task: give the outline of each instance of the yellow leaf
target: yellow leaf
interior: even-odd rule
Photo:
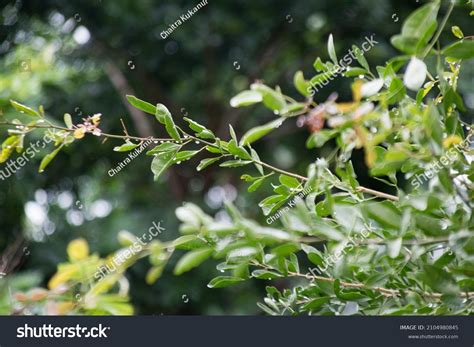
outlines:
[[[353,100],[358,103],[361,99],[362,95],[362,90],[363,82],[361,79],[357,79],[352,85]]]
[[[89,294],[95,296],[109,291],[116,284],[119,279],[121,274],[114,274],[106,277],[102,280],[98,282],[92,287],[88,293]]]
[[[77,239],[70,242],[67,248],[67,253],[70,259],[70,260],[75,261],[81,260],[85,258],[89,255],[89,249],[87,241],[85,239],[79,238],[81,239]]]
[[[64,301],[66,302],[61,302],[57,304],[57,311],[58,315],[64,315],[68,313],[73,309],[75,305],[74,302],[70,301]]]
[[[357,105],[357,103],[350,102],[345,102],[341,103],[337,103],[336,106],[339,112],[344,113],[348,112],[354,109]]]
[[[67,265],[62,267],[61,268],[50,280],[49,279],[48,286],[51,290],[65,283],[69,280],[75,275],[77,268],[75,265]]]
[[[461,143],[462,141],[461,137],[457,135],[451,135],[444,139],[443,142],[443,146],[444,148],[448,148],[454,145]]]

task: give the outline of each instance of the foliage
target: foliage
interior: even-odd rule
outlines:
[[[153,116],[166,130],[169,136],[146,153],[152,158],[151,170],[158,181],[169,167],[205,154],[197,166],[198,172],[218,162],[220,167],[249,169],[241,178],[249,184],[248,191],[253,192],[265,185],[270,185],[274,192],[259,203],[262,212],[274,227],[263,226],[245,216],[232,204],[227,205],[228,220],[223,222],[205,213],[197,206],[188,202],[175,211],[181,223],[181,237],[164,246],[153,242],[138,255],[149,255],[152,266],[147,277],[150,283],[158,279],[171,256],[176,249],[187,250],[174,267],[174,274],[179,275],[199,266],[209,258],[222,260],[217,269],[225,274],[212,279],[207,286],[216,289],[254,279],[284,283],[285,278],[298,278],[296,285],[289,288],[267,286],[267,296],[258,306],[268,314],[437,314],[472,314],[474,251],[473,183],[474,176],[470,140],[472,133],[460,117],[465,108],[456,86],[465,61],[474,57],[471,38],[465,37],[460,28],[453,27],[452,44],[441,48],[437,43],[455,3],[450,3],[443,20],[438,24],[439,0],[418,8],[404,23],[400,34],[392,37],[392,44],[404,54],[392,58],[383,66],[371,67],[359,49],[352,49],[360,67],[340,66],[332,35],[328,41],[329,62],[318,58],[314,64],[316,74],[307,81],[301,71],[294,76],[295,87],[304,99],[298,102],[281,91],[257,81],[230,100],[231,107],[242,107],[260,103],[275,115],[276,119],[248,130],[240,138],[231,126],[228,140],[221,139],[212,130],[190,118],[183,118],[189,131],[180,126],[164,104],[153,105],[134,96],[126,96],[131,105]],[[308,149],[323,147],[329,140],[337,143],[337,153],[329,158],[320,158],[308,166],[305,176],[275,167],[260,158],[253,145],[283,124],[296,119],[300,125],[307,125],[312,132],[306,143]],[[99,128],[100,116],[94,115],[75,125],[66,115],[64,127],[45,119],[43,112],[12,101],[12,106],[32,118],[30,122],[15,120],[4,123],[15,127],[3,144],[1,157],[4,162],[16,150],[22,152],[25,136],[39,128],[54,129],[54,150],[42,160],[41,172],[63,148],[89,134],[107,137]],[[339,103],[336,95],[319,104],[314,101],[312,86],[326,79],[336,69],[351,81],[352,101]],[[91,263],[88,275],[103,263],[98,257],[79,251],[80,257],[70,256],[71,264],[61,265],[52,282],[67,283],[72,280],[84,285],[84,278],[75,271],[86,262]],[[363,149],[365,161],[371,175],[382,181],[393,194],[374,190],[360,185],[355,174],[351,158],[355,149]],[[89,285],[88,293],[99,286],[98,298],[119,283],[125,268]],[[125,142],[118,150],[132,150],[148,139],[132,137],[127,134],[121,137]],[[92,313],[117,313],[99,305],[91,307]]]

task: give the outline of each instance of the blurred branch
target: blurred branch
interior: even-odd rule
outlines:
[[[111,50],[104,44],[96,40],[95,40],[93,45],[97,48],[97,52],[102,56],[105,61],[105,69],[112,84],[120,96],[123,103],[131,115],[135,127],[141,138],[148,138],[154,135],[153,128],[148,116],[140,110],[134,107],[126,100],[125,95],[136,95],[132,87],[131,87],[123,73],[108,55]],[[178,174],[177,176],[174,168],[170,168],[170,171],[175,173],[170,175],[170,186],[173,193],[177,198],[179,200],[183,200],[186,192],[187,184],[183,184],[180,180]],[[132,137],[128,136],[127,138],[131,139]],[[156,89],[156,84],[153,85]]]
[[[19,235],[12,244],[7,247],[3,253],[0,258],[0,273],[7,274],[12,272],[21,262],[23,258],[23,253],[22,251],[25,245],[25,238],[21,235]]]
[[[132,88],[131,88],[121,70],[111,60],[107,59],[105,63],[105,70],[111,82],[117,91],[120,95],[122,100],[132,117],[133,122],[140,136],[144,137],[148,137],[153,135],[152,126],[146,114],[138,109],[129,104],[124,95],[133,95],[135,94]]]

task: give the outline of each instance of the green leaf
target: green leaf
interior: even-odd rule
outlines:
[[[280,183],[290,188],[297,188],[301,185],[299,180],[293,177],[291,177],[283,174],[279,176],[279,179]]]
[[[62,149],[63,145],[61,145],[52,152],[46,155],[42,160],[40,164],[39,171],[41,174],[49,164],[59,152]]]
[[[387,97],[386,95],[388,104],[393,104],[401,100],[406,94],[406,90],[404,85],[402,81],[398,78],[393,78],[391,82],[387,92],[386,91]]]
[[[307,139],[306,144],[307,148],[313,148],[317,147],[317,148],[321,147],[328,141],[336,135],[338,134],[338,130],[323,130],[316,132],[312,133],[310,137]]]
[[[213,158],[209,158],[201,160],[201,161],[197,167],[197,171],[200,171],[204,169],[210,165],[216,162],[222,158],[223,157],[217,157]]]
[[[416,54],[417,52],[417,45],[419,41],[417,38],[407,37],[405,37],[401,35],[396,35],[391,38],[391,44],[400,51],[409,54]]]
[[[231,161],[227,161],[219,165],[221,167],[238,167],[247,165],[253,162],[248,160],[247,161],[241,160],[229,160]]]
[[[320,72],[327,71],[327,69],[326,65],[322,62],[320,58],[318,57],[313,64],[313,66],[317,72]]]
[[[232,140],[234,140],[235,143],[238,143],[237,137],[234,129],[230,123],[229,125],[229,129]]]
[[[398,239],[390,240],[387,243],[388,253],[391,259],[396,258],[399,254],[401,249],[402,243],[402,238],[396,238]]]
[[[293,81],[295,86],[299,93],[306,97],[310,97],[310,92],[307,90],[310,90],[311,86],[309,82],[305,80],[304,76],[302,71],[297,71],[294,76]]]
[[[130,95],[126,95],[126,97],[129,103],[136,108],[150,114],[155,115],[156,111],[156,107],[153,105],[149,103],[139,99],[134,96]]]
[[[429,285],[433,289],[438,292],[446,294],[458,294],[459,289],[452,275],[440,268],[430,265],[426,264],[423,268],[424,271],[421,276],[425,283]]]
[[[271,280],[276,278],[280,278],[284,276],[274,271],[264,270],[254,270],[252,273],[252,277],[259,279],[267,280]]]
[[[355,52],[356,59],[359,63],[366,71],[370,71],[370,68],[368,64],[366,58],[365,60],[364,54],[357,46],[353,45],[352,47],[354,54]]]
[[[264,174],[263,166],[258,162],[261,162],[260,158],[257,152],[252,148],[250,148],[251,156],[254,162],[254,164],[257,169],[261,175],[265,175]]]
[[[321,252],[314,248],[314,247],[303,244],[302,243],[302,248],[305,253],[306,253],[309,260],[314,264],[318,266],[322,266],[324,262]]]
[[[73,124],[71,115],[69,113],[65,113],[64,116],[64,121],[67,127],[67,128],[71,129],[73,128]]]
[[[346,77],[353,77],[361,75],[367,75],[368,73],[368,71],[362,68],[356,67],[348,67],[346,71],[345,71],[343,75]]]
[[[40,117],[41,117],[39,113],[31,108],[29,107],[12,100],[10,100],[11,105],[17,110],[21,112],[21,113],[25,113],[31,116]]]
[[[321,235],[326,237],[330,240],[333,240],[340,241],[344,240],[344,237],[340,231],[326,223],[322,221],[318,220],[319,221],[314,221],[314,225],[310,233],[312,235]]]
[[[338,65],[338,62],[334,46],[333,37],[330,33],[327,44],[328,53],[331,59],[334,63],[334,64]]]
[[[436,20],[440,4],[436,1],[425,5],[421,7],[412,13],[403,24],[401,34],[392,37],[391,42],[398,49],[409,54],[414,54],[421,51],[431,38],[436,30],[437,24],[437,20]]]
[[[442,51],[443,55],[454,58],[459,59],[466,59],[464,60],[470,59],[474,57],[474,41],[472,40],[462,40],[464,41],[457,42],[447,47]]]
[[[436,105],[430,104],[424,112],[423,117],[423,123],[426,128],[427,135],[430,137],[440,146],[442,145],[444,131],[443,130],[441,120],[441,116]]]
[[[131,142],[127,141],[126,143],[121,145],[122,146],[115,146],[113,150],[117,152],[125,152],[130,151],[138,147],[139,145],[140,144],[135,144]]]
[[[286,118],[279,118],[275,120],[268,123],[264,125],[255,127],[247,131],[243,136],[240,141],[240,146],[248,145],[256,141],[280,126],[284,122]]]
[[[2,150],[0,156],[0,163],[2,163],[6,161],[10,156],[18,145],[19,145],[21,141],[20,136],[14,135],[12,135],[7,138],[2,144]]]
[[[213,252],[213,250],[209,248],[204,248],[196,250],[186,253],[183,257],[182,256],[176,265],[174,269],[174,275],[180,275],[190,270],[199,265],[207,259],[208,259]]]
[[[262,102],[263,100],[262,94],[256,91],[251,90],[247,90],[240,93],[233,97],[230,101],[230,105],[235,108],[252,105],[253,104]]]
[[[242,278],[227,276],[221,276],[214,278],[209,282],[207,286],[210,288],[221,288],[236,284],[237,283],[244,281],[244,279]]]
[[[183,244],[193,241],[197,239],[197,236],[195,235],[186,235],[178,238],[173,241],[172,244],[173,247],[178,247]]]
[[[261,186],[265,179],[265,177],[263,177],[261,178],[256,180],[247,188],[248,192],[252,192],[256,190]]]
[[[238,146],[234,139],[232,139],[228,144],[228,151],[233,155],[245,160],[250,159],[252,158],[250,154],[241,146]]]
[[[181,148],[181,145],[177,144],[173,142],[163,142],[146,153],[148,155],[153,155],[162,152],[166,152],[173,151],[177,150]]]
[[[174,161],[177,151],[178,150],[174,150],[172,151],[159,153],[153,160],[151,165],[151,169],[154,174],[154,179],[156,182],[165,171],[167,169],[171,166]]]
[[[196,249],[200,249],[206,246],[206,241],[195,235],[185,235],[176,239],[172,242],[172,246],[178,249],[191,250]]]
[[[460,26],[453,26],[452,25],[451,30],[454,36],[460,39],[463,39],[464,37],[464,35],[462,31],[459,27]]]
[[[155,266],[150,268],[147,273],[146,276],[146,283],[150,285],[154,284],[159,278],[163,272],[164,268],[163,264],[159,266]]]
[[[179,141],[180,137],[172,117],[169,111],[167,112],[160,113],[159,110],[162,109],[158,103],[157,108],[157,112],[156,117],[158,118],[163,117],[164,122],[166,130],[170,136],[174,139]],[[161,105],[165,108],[164,105]]]
[[[183,151],[176,154],[175,162],[179,162],[188,160],[200,152],[198,151]]]
[[[313,299],[307,303],[302,306],[302,310],[309,311],[315,310],[319,308],[330,301],[330,297],[326,297],[320,297]]]
[[[189,123],[189,127],[198,134],[205,131],[211,131],[207,129],[207,128],[197,122],[186,117],[182,118],[187,122]],[[212,132],[211,133],[212,135]]]
[[[215,136],[213,132],[207,129],[201,132],[196,134],[199,138],[205,139],[209,139],[211,140],[215,139]]]
[[[393,203],[388,201],[382,201],[384,202],[367,203],[363,208],[366,213],[375,220],[383,226],[392,228],[398,230],[400,226],[401,222],[401,213]]]
[[[274,90],[263,84],[259,83],[255,83],[251,85],[251,89],[261,94],[263,101],[264,105],[268,108],[274,111],[278,112],[285,108],[286,108],[286,102],[282,94]]]
[[[437,259],[433,265],[436,267],[441,268],[451,263],[456,257],[455,253],[451,251],[447,251]]]

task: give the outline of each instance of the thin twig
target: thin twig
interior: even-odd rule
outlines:
[[[100,136],[126,140],[145,141],[149,140],[156,141],[176,141],[171,138],[140,137],[127,135],[117,135],[102,132]],[[303,176],[280,169],[269,164],[258,160],[252,159],[252,161],[265,167],[271,170],[297,179],[301,181],[306,181],[309,179]],[[381,192],[361,186],[360,186],[355,189],[360,192],[362,192],[373,195],[378,197],[395,201],[398,201],[398,197],[396,196]],[[75,129],[71,129],[64,127],[51,124],[45,125],[40,125],[37,124],[33,125],[22,125],[28,128],[55,129],[70,132],[74,132]],[[185,131],[178,127],[179,130],[185,135],[192,139],[213,147],[218,148],[218,146],[201,138],[198,138],[185,132]],[[19,124],[6,121],[7,122],[0,122],[0,126],[3,125],[18,126]]]
[[[387,297],[401,296],[404,293],[417,293],[423,296],[431,299],[440,300],[443,294],[439,293],[435,293],[425,292],[420,293],[410,289],[404,290],[392,289],[381,287],[370,287],[362,283],[355,283],[343,281],[339,281],[339,283],[342,287],[366,290],[376,291]],[[288,275],[291,277],[299,277],[307,279],[311,281],[318,281],[334,283],[337,279],[336,278],[313,275],[308,274],[303,274],[299,272],[288,271]],[[264,264],[253,261],[250,264],[260,267],[264,268],[268,270],[274,270],[274,269]],[[470,298],[474,297],[474,292],[464,292],[459,294],[463,298]]]
[[[440,237],[438,238],[431,238],[420,240],[406,240],[402,241],[402,246],[420,246],[448,242],[450,237]],[[316,237],[300,237],[297,242],[306,243],[319,243],[331,241],[332,240]],[[358,245],[385,245],[388,243],[386,240],[377,238],[377,239],[364,240],[356,243]]]

